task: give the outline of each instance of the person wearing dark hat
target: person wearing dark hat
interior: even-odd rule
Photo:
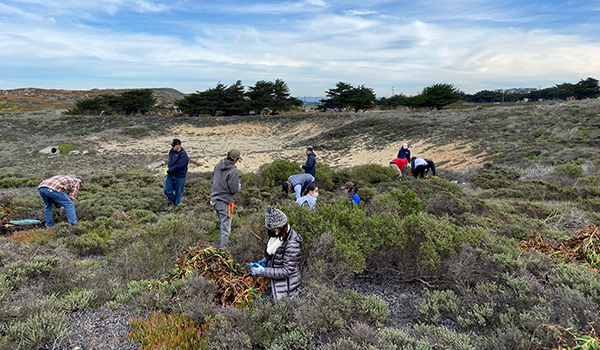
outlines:
[[[231,229],[231,220],[233,213],[233,205],[235,194],[239,192],[240,188],[240,183],[238,171],[236,165],[242,159],[239,150],[235,149],[231,149],[227,154],[226,158],[222,159],[215,167],[213,173],[213,184],[210,202],[214,209],[220,221],[220,234],[218,246],[222,248],[227,248]]]
[[[169,152],[168,167],[165,180],[164,188],[164,192],[167,197],[175,206],[178,206],[181,202],[187,175],[189,159],[188,155],[181,145],[181,141],[178,139],[173,139],[170,145],[171,149]]]
[[[310,174],[314,177],[316,178],[316,156],[312,147],[308,147],[306,150],[307,159],[306,164],[301,167],[305,170],[305,173]]]
[[[38,191],[45,204],[45,227],[49,228],[54,225],[53,216],[53,206],[64,208],[66,213],[67,221],[73,225],[78,223],[74,203],[79,189],[82,184],[82,180],[73,175],[56,175],[41,182],[38,187]]]
[[[346,184],[340,188],[345,191],[345,192],[348,197],[352,203],[356,205],[360,204],[361,201],[359,196],[357,193],[357,189],[353,182],[346,182]]]
[[[299,174],[291,175],[287,181],[282,182],[282,188],[284,192],[288,193],[291,191],[296,193],[296,199],[300,198],[304,189],[311,183],[314,183],[315,179],[311,174],[303,173],[305,174]]]
[[[265,277],[271,280],[269,287],[263,295],[278,299],[285,297],[294,297],[298,296],[300,290],[301,284],[300,264],[302,255],[301,246],[303,239],[300,235],[293,230],[287,222],[287,215],[273,206],[268,206],[266,211],[265,220],[265,225],[270,238],[267,244],[264,254],[264,258],[258,262],[250,264],[252,275]]]

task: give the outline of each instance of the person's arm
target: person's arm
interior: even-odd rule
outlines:
[[[76,184],[73,185],[70,190],[68,194],[68,197],[74,202],[78,193],[79,187],[80,189],[81,182],[77,181],[76,180]]]
[[[303,169],[310,169],[314,167],[315,167],[316,163],[316,157],[309,157],[307,160],[306,164],[303,167]]]
[[[226,179],[230,193],[235,194],[239,192],[240,186],[238,174],[238,172],[236,168],[235,171],[229,174],[227,174],[227,178]]]
[[[185,166],[188,164],[189,160],[188,154],[184,152],[183,154],[179,156],[177,160],[173,166],[167,170],[167,173],[170,174],[176,173],[185,169]]]
[[[285,249],[283,257],[283,266],[276,268],[270,267],[266,267],[264,270],[263,276],[272,279],[284,279],[288,277],[291,273],[298,270],[300,265],[301,257],[301,250],[300,243],[294,240],[295,241],[289,241]]]

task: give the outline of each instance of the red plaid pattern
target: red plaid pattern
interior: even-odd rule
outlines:
[[[77,178],[69,176],[62,175],[58,175],[47,179],[42,182],[38,187],[38,189],[44,187],[48,188],[52,190],[66,193],[71,200],[74,201],[77,195],[79,189],[81,185],[81,180]]]

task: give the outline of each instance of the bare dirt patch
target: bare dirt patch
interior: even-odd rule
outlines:
[[[131,140],[126,142],[98,140],[97,152],[101,154],[124,155],[147,154],[159,160],[166,160],[167,154],[170,148],[169,144],[172,138],[180,138],[192,162],[189,167],[189,171],[211,171],[216,163],[225,156],[229,149],[236,148],[241,151],[243,160],[237,165],[242,172],[255,172],[262,165],[278,159],[284,159],[301,162],[305,161],[304,149],[294,145],[312,135],[328,131],[327,127],[304,121],[290,127],[282,123],[246,123],[201,127],[189,125],[178,125],[171,128],[170,136],[157,136]],[[396,155],[404,141],[393,142],[381,147],[374,148],[372,144],[366,141],[353,143],[343,150],[316,150],[318,161],[327,163],[333,167],[348,167],[366,164],[376,164],[387,165]],[[419,141],[410,145],[414,156],[432,159],[445,167],[457,170],[479,165],[483,162],[484,155],[472,156],[472,146],[468,143],[452,143],[438,147],[426,141]],[[162,172],[166,167],[156,169]]]

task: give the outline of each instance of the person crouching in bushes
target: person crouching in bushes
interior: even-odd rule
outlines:
[[[353,182],[346,182],[346,184],[340,189],[343,189],[348,197],[352,203],[356,205],[360,204],[361,201],[359,196],[357,193],[357,188],[354,184]]]
[[[304,195],[296,200],[296,203],[300,205],[301,206],[308,206],[308,208],[314,211],[316,210],[316,202],[318,194],[318,187],[315,186],[315,184],[309,184],[306,188]]]
[[[422,158],[412,157],[411,160],[411,172],[414,178],[418,177],[423,178],[424,176],[424,172],[426,171],[428,163]]]
[[[403,158],[395,158],[389,163],[389,167],[397,171],[402,176],[404,176],[404,171],[405,167],[408,162],[407,159]]]
[[[250,264],[252,275],[265,277],[271,280],[269,287],[263,296],[278,299],[285,297],[297,297],[299,293],[301,284],[300,264],[301,260],[301,245],[303,238],[291,228],[287,221],[287,216],[281,211],[272,206],[268,206],[266,211],[265,220],[265,225],[270,238],[267,245],[263,259],[258,262]]]
[[[436,170],[435,168],[435,164],[432,160],[428,159],[423,159],[426,161],[427,165],[426,169],[425,170],[425,174],[426,172],[428,176],[429,174],[429,170],[431,170],[431,176],[437,176]]]

